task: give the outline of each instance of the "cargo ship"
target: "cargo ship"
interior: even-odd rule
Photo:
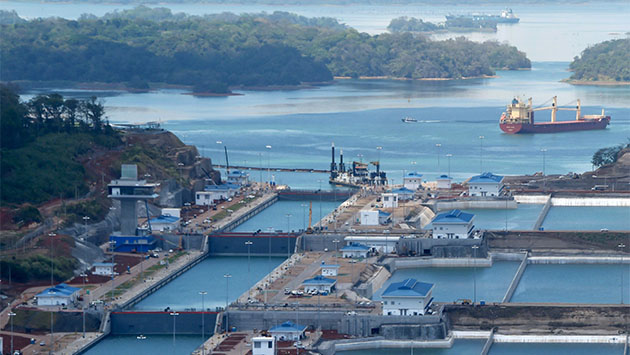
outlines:
[[[475,22],[487,21],[491,22],[507,24],[512,24],[517,23],[521,20],[513,13],[512,9],[507,9],[502,11],[500,15],[479,14],[461,15],[447,15],[446,19],[451,21],[466,20],[471,20]]]
[[[526,104],[518,98],[513,99],[501,116],[500,121],[500,126],[501,130],[508,134],[527,133],[551,133],[601,129],[605,129],[610,122],[611,117],[604,114],[603,108],[600,115],[581,115],[581,107],[579,98],[576,107],[558,107],[557,102],[557,97],[554,95],[552,105],[547,107],[533,108],[531,97]],[[535,123],[534,118],[534,112],[544,110],[551,110],[551,122],[545,122]],[[576,116],[575,120],[565,121],[557,121],[556,118],[558,110],[567,111],[576,111]]]

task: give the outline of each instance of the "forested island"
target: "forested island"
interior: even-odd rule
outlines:
[[[328,18],[311,19],[283,12],[236,15],[228,13],[202,16],[175,14],[164,8],[153,9],[141,6],[134,9],[111,13],[102,17],[82,16],[78,21],[55,18],[39,19],[2,25],[0,42],[3,58],[0,74],[4,81],[108,83],[124,83],[128,88],[145,90],[159,84],[187,86],[200,93],[229,93],[231,89],[241,87],[268,87],[327,82],[335,77],[391,77],[413,79],[454,79],[495,75],[495,69],[513,69],[530,68],[531,64],[524,54],[512,46],[495,42],[476,43],[463,38],[441,41],[432,41],[422,36],[405,33],[384,34],[372,36],[355,30]]]
[[[621,39],[606,41],[587,48],[582,53],[580,57],[575,57],[573,61],[570,65],[570,69],[573,73],[569,81],[576,84],[606,84],[610,85],[619,84],[630,84],[630,38]]]
[[[438,24],[430,22],[424,22],[422,19],[411,17],[402,16],[391,20],[387,28],[391,33],[404,32],[433,33],[438,32],[479,32],[497,32],[497,22],[495,21],[464,17],[449,18],[442,24]]]

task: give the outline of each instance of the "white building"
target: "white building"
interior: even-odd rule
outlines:
[[[231,170],[227,175],[227,181],[229,184],[233,184],[242,186],[246,186],[249,185],[249,175],[243,171],[237,170]]]
[[[472,214],[463,212],[457,209],[435,215],[431,223],[432,227],[432,237],[435,239],[462,239],[469,238],[472,236],[474,228],[474,215]]]
[[[424,315],[427,309],[429,308],[432,301],[432,292],[435,284],[420,282],[412,278],[406,279],[401,282],[392,283],[382,294],[382,299],[383,305],[382,309],[383,315]]]
[[[179,208],[162,208],[161,213],[161,215],[174,217],[181,218],[181,209]]]
[[[115,263],[95,263],[93,264],[94,270],[91,274],[98,275],[107,276],[111,276],[114,272]]]
[[[290,321],[288,321],[281,324],[270,329],[269,332],[277,341],[298,341],[304,337],[304,333],[307,327],[303,325],[298,325]]]
[[[480,175],[476,175],[469,179],[468,184],[468,192],[469,196],[499,196],[502,194],[504,186],[503,181],[505,177],[496,175],[489,172],[487,172]]]
[[[383,205],[383,208],[397,208],[398,206],[398,194],[390,192],[386,193],[382,193],[381,196],[382,201]]]
[[[403,184],[404,188],[414,191],[419,189],[422,185],[422,177],[423,175],[417,172],[411,172],[407,174],[406,174],[403,179]]]
[[[351,243],[341,248],[343,258],[367,258],[370,248],[362,244],[356,243]]]
[[[450,189],[452,184],[452,179],[450,176],[446,175],[439,175],[441,176],[437,178],[437,189]]]
[[[321,268],[321,275],[325,277],[326,276],[330,276],[334,277],[338,275],[338,270],[340,266],[336,264],[326,264],[322,261]]]
[[[395,252],[397,244],[400,239],[400,236],[371,236],[346,236],[343,240],[349,243],[353,243],[362,244],[368,246],[372,252],[378,252],[382,254],[386,254]]]
[[[377,210],[364,210],[360,211],[360,223],[361,225],[374,226],[379,225],[379,211]]]
[[[37,301],[37,306],[65,306],[69,305],[75,301],[81,288],[72,287],[64,283],[60,284],[46,289],[40,293],[36,295]]]
[[[389,192],[398,195],[398,200],[401,201],[407,201],[412,200],[414,195],[414,191],[404,187],[398,189],[392,190]]]
[[[251,339],[252,343],[252,355],[276,355],[276,342],[274,337],[258,336],[260,337],[254,337]]]
[[[335,289],[336,281],[335,279],[328,278],[318,275],[314,277],[303,281],[304,291],[308,293],[314,290],[321,292],[331,293]]]
[[[391,221],[391,213],[386,212],[378,210],[378,217],[379,223],[380,225],[384,225],[390,223]]]
[[[180,224],[180,218],[172,216],[159,215],[160,216],[150,219],[149,222],[151,226],[151,231],[174,231],[178,229]]]

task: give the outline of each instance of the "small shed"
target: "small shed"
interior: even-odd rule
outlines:
[[[404,187],[401,188],[392,190],[389,192],[398,196],[398,200],[401,201],[407,201],[413,199],[414,193],[414,191]]]
[[[360,224],[363,225],[374,226],[379,225],[379,214],[377,210],[362,210],[364,211],[360,211]]]
[[[412,190],[418,190],[422,185],[422,177],[423,175],[417,172],[411,172],[407,174],[406,174],[403,179],[403,184],[404,188]]]
[[[342,254],[344,258],[367,258],[370,248],[365,245],[357,243],[351,243],[341,248]]]
[[[94,271],[91,273],[95,275],[111,276],[114,272],[115,263],[93,263]]]
[[[304,333],[307,327],[304,325],[299,325],[294,323],[290,321],[287,321],[277,326],[270,328],[269,333],[278,341],[298,341],[304,337]]]
[[[452,184],[452,177],[451,177],[447,175],[440,175],[437,179],[437,188],[440,189],[450,189]]]
[[[316,289],[318,292],[324,292],[331,293],[335,289],[336,281],[335,279],[328,278],[318,275],[313,278],[303,281],[304,288],[305,292],[311,292]]]
[[[382,192],[381,197],[383,204],[383,208],[396,208],[398,207],[398,203],[399,195],[395,193],[389,192],[387,193],[383,193]]]
[[[326,264],[322,261],[321,268],[321,275],[324,276],[333,276],[333,277],[338,275],[338,270],[340,266],[336,264]]]
[[[274,337],[268,336],[270,337],[264,336],[260,336],[251,338],[252,346],[252,355],[276,355],[276,342]]]
[[[78,296],[80,288],[73,287],[63,283],[46,289],[40,293],[36,295],[37,301],[37,306],[65,306],[70,304],[74,302]]]

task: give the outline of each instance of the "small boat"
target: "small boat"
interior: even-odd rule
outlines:
[[[137,338],[139,340],[145,340],[146,338],[146,336],[145,336],[141,334],[142,335],[138,335]]]
[[[406,117],[402,119],[402,122],[407,123],[414,123],[418,122],[418,120],[411,117]]]

